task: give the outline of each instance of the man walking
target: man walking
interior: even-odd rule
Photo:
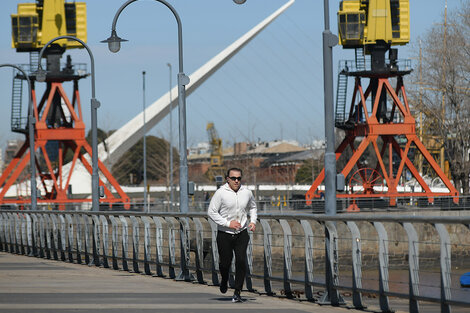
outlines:
[[[217,242],[219,257],[219,267],[221,274],[220,292],[226,293],[230,267],[232,261],[233,253],[235,253],[235,289],[232,302],[243,302],[240,295],[246,274],[246,252],[249,240],[249,236],[247,230],[254,231],[256,227],[257,211],[255,200],[251,191],[241,184],[242,176],[242,170],[238,168],[230,168],[227,172],[226,179],[226,183],[217,190],[211,199],[208,210],[208,215],[218,226]],[[248,223],[247,212],[249,208],[250,220]]]

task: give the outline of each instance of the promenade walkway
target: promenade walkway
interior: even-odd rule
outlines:
[[[225,296],[219,292],[218,287],[185,282],[178,282],[174,280],[94,267],[0,252],[0,313],[18,313],[22,312],[49,313],[88,312],[111,313],[163,312],[228,313],[254,313],[283,312],[296,313],[307,312],[328,313],[365,312],[339,307],[323,306],[313,303],[292,300],[246,292],[242,294],[247,301],[243,303],[232,303],[230,289]]]

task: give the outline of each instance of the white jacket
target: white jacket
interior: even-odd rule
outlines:
[[[247,213],[248,208],[250,212],[250,223],[256,223],[257,217],[257,207],[252,192],[242,184],[237,192],[233,191],[227,183],[226,183],[218,189],[213,196],[208,207],[208,215],[218,226],[218,230],[233,234],[238,233],[247,228],[248,224]],[[238,231],[230,227],[229,229],[230,221],[237,220],[242,226]]]

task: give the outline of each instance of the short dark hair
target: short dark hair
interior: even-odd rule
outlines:
[[[242,176],[243,174],[243,173],[241,169],[239,168],[233,167],[229,169],[228,170],[226,174],[226,178],[229,177],[230,173],[230,171],[237,171],[241,173]]]

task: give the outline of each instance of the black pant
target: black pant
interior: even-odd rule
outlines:
[[[249,240],[248,230],[244,230],[237,234],[230,234],[222,231],[218,231],[217,240],[219,259],[219,267],[222,278],[222,284],[227,284],[228,280],[229,272],[233,256],[233,252],[235,252],[235,266],[236,270],[235,277],[235,289],[241,291],[243,287],[244,280],[246,275],[246,269],[247,257],[246,253]]]

